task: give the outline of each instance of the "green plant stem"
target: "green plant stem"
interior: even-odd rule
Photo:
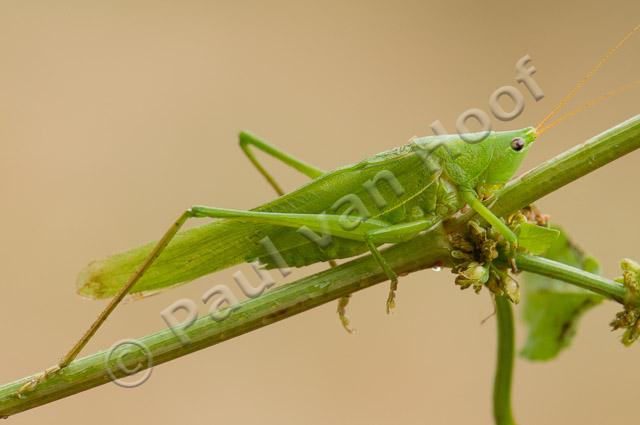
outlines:
[[[512,415],[511,396],[511,391],[515,349],[514,344],[514,329],[512,307],[510,302],[506,297],[496,296],[496,310],[498,337],[497,359],[493,399],[494,418],[497,425],[513,425],[515,422]],[[625,298],[626,289],[623,285],[608,279],[559,262],[532,255],[522,254],[517,254],[515,259],[518,269],[539,274],[566,282],[594,292],[621,303]],[[499,260],[507,267],[509,263],[503,259]]]
[[[150,351],[155,366],[265,326],[386,280],[385,276],[374,261],[367,256],[346,263],[338,267],[299,280],[270,292],[260,297],[242,302],[225,321],[216,322],[207,317],[201,318],[184,331],[192,342],[183,346],[179,337],[167,329],[139,339]],[[636,116],[544,164],[508,185],[491,208],[500,215],[506,215],[514,212],[552,191],[640,147],[640,116]],[[105,364],[106,350],[74,361],[62,371],[52,376],[22,398],[17,395],[18,389],[33,377],[23,378],[0,387],[0,417],[12,415],[107,383],[111,380]],[[447,233],[452,229],[464,227],[471,214],[465,214],[439,226],[412,240],[384,250],[383,255],[398,274],[404,274],[431,267],[435,264],[451,266]],[[126,375],[116,365],[118,360],[130,371],[137,366],[147,367],[146,358],[140,349],[120,359],[112,359],[108,363],[117,378]]]
[[[511,303],[507,297],[503,296],[495,296],[497,327],[497,355],[496,370],[494,382],[493,409],[495,421],[497,425],[512,425],[515,423],[512,415],[511,398],[511,390],[513,374],[514,356],[515,349],[514,342],[514,323]]]
[[[541,257],[523,254],[517,254],[516,259],[517,267],[521,270],[531,272],[570,283],[599,294],[616,301],[622,303],[625,297],[626,290],[623,285],[611,280],[562,263]]]

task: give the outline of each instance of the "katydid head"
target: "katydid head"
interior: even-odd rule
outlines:
[[[532,127],[510,131],[490,132],[481,139],[477,137],[479,132],[457,137],[446,144],[447,148],[441,151],[446,158],[443,162],[443,168],[448,178],[460,187],[477,191],[481,198],[487,197],[494,191],[508,182],[516,172],[536,137],[536,130]],[[469,140],[481,140],[471,144]]]
[[[479,185],[500,187],[507,183],[514,175],[520,166],[530,147],[536,138],[536,132],[534,128],[531,127],[518,130],[491,133],[487,140],[481,142],[487,144],[491,153],[487,166],[478,183]]]
[[[428,152],[432,152],[439,158],[442,170],[448,179],[460,188],[475,191],[481,199],[487,198],[511,179],[519,167],[534,140],[553,127],[584,110],[590,108],[611,97],[640,87],[640,79],[622,86],[588,102],[576,109],[566,113],[559,118],[555,118],[597,72],[633,35],[640,32],[640,25],[637,25],[600,59],[596,64],[562,99],[542,120],[535,128],[530,127],[511,131],[470,133],[442,135],[413,140],[415,144]],[[435,149],[444,145],[447,149]]]

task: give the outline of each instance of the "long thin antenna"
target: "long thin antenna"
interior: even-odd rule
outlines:
[[[640,80],[636,80],[632,82],[618,87],[597,97],[591,99],[580,106],[566,113],[559,118],[541,128],[539,126],[536,131],[537,135],[539,136],[564,121],[565,121],[583,111],[594,107],[610,98],[640,87]]]
[[[612,48],[604,55],[600,59],[591,69],[564,97],[536,127],[536,129],[539,129],[563,108],[568,102],[572,100],[575,96],[584,86],[608,61],[626,42],[631,37],[638,31],[640,30],[640,25],[638,25],[629,32]]]

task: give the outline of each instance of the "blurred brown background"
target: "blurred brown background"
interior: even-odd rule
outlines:
[[[0,10],[0,221],[4,224],[0,240],[0,315],[2,340],[0,382],[6,382],[49,366],[70,346],[104,305],[75,296],[75,273],[88,262],[157,237],[180,211],[194,203],[248,209],[274,197],[270,189],[237,148],[236,133],[245,127],[320,167],[333,168],[406,142],[411,136],[430,134],[428,124],[437,119],[452,130],[457,115],[469,107],[487,108],[488,95],[503,84],[515,85],[514,62],[530,53],[546,97],[536,104],[527,92],[525,112],[515,123],[496,123],[502,129],[536,124],[600,56],[638,22],[640,6],[627,1],[592,2],[579,7],[558,2],[331,2],[1,1]],[[150,423],[307,424],[491,424],[491,384],[494,367],[494,322],[479,323],[493,310],[488,296],[458,291],[449,272],[426,271],[402,278],[396,314],[384,315],[387,284],[356,294],[349,312],[358,333],[350,337],[339,327],[334,303],[159,367],[145,385],[130,391],[110,384],[11,418],[11,424],[146,422]],[[606,325],[618,308],[609,302],[587,316],[571,349],[554,362],[538,365],[518,360],[514,392],[516,416],[522,424],[619,423],[636,418],[640,347],[624,349]],[[602,262],[606,275],[618,275],[617,261],[624,256],[639,258],[638,187],[640,153],[632,154],[544,199],[540,205]],[[158,312],[182,296],[196,300],[215,283],[232,283],[229,271],[118,309],[84,354],[105,348],[121,338],[141,336],[164,327]],[[532,150],[526,169],[637,113],[638,91],[619,97],[549,132]],[[606,67],[575,104],[632,80],[638,76],[640,39],[634,39]],[[269,161],[289,190],[305,179]],[[293,273],[294,279],[321,267]]]

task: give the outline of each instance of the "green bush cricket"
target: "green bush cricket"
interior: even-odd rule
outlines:
[[[388,312],[394,308],[398,278],[379,251],[380,245],[400,243],[410,239],[469,206],[515,247],[519,239],[502,219],[494,215],[485,205],[514,175],[538,135],[562,121],[564,117],[544,126],[577,92],[624,42],[638,30],[638,26],[610,51],[542,121],[538,126],[509,131],[431,136],[412,139],[408,144],[373,156],[360,162],[327,172],[300,160],[245,132],[240,133],[240,146],[250,160],[281,197],[249,211],[199,206],[191,207],[181,214],[159,241],[92,263],[78,277],[78,291],[82,296],[113,299],[81,339],[58,364],[23,386],[21,392],[31,390],[43,379],[71,363],[127,294],[143,294],[186,283],[199,277],[242,263],[256,260],[272,268],[285,264],[298,267],[350,257],[369,252],[391,281],[386,307]],[[311,178],[309,183],[286,195],[254,154],[252,148],[258,149]],[[184,231],[179,230],[191,218],[212,218],[214,222]],[[347,299],[341,299],[338,310],[344,326],[349,327],[343,312]],[[277,249],[277,257],[267,249],[264,240]]]

